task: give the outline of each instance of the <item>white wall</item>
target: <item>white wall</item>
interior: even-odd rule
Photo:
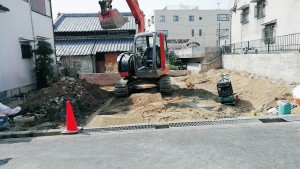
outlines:
[[[240,23],[240,18],[241,10],[237,10],[236,12],[232,12],[232,43],[237,43],[237,42],[253,40],[260,39],[262,38],[262,29],[264,28],[263,24],[271,21],[277,19],[275,36],[288,35],[286,34],[300,33],[300,16],[299,18],[300,10],[299,12],[300,4],[300,0],[266,0],[265,17],[258,19],[254,17],[254,7],[257,3],[250,3],[252,0],[237,0],[237,9],[243,5],[250,4],[249,21],[250,22],[244,25]],[[234,4],[234,0],[230,0],[230,9]]]
[[[51,39],[47,40],[54,46],[52,23],[52,19],[48,16],[44,16],[35,12],[31,12],[30,7],[30,3],[26,2],[22,0],[0,0],[0,4],[4,5],[10,9],[10,11],[5,13],[0,13],[0,80],[0,92],[6,91],[12,89],[17,88],[28,85],[31,85],[35,83],[35,78],[33,73],[33,69],[35,65],[34,58],[28,59],[22,59],[21,48],[19,38],[22,37],[26,39],[33,40],[35,36],[41,36],[46,37]],[[46,0],[47,9],[47,13],[51,14],[49,4],[50,6],[49,0]],[[31,13],[32,15],[33,24],[34,34],[32,30],[31,20]],[[34,44],[32,41],[31,44],[34,48]]]
[[[241,71],[245,71],[251,73],[258,74],[256,75],[266,76],[273,79],[282,79],[289,82],[295,82],[300,83],[300,53],[291,53],[269,54],[252,54],[230,55],[223,55],[223,67],[226,69]]]

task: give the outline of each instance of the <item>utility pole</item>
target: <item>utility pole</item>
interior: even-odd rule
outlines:
[[[218,11],[219,10],[219,6],[220,2],[217,3],[218,7]]]

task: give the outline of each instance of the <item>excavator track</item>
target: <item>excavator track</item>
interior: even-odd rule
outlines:
[[[130,93],[130,92],[128,84],[129,80],[127,79],[120,79],[115,85],[115,91],[114,89],[115,96],[119,98],[120,97],[127,97]]]
[[[158,84],[160,91],[161,94],[166,95],[171,95],[172,93],[171,80],[169,75],[165,75],[161,77],[160,78]]]

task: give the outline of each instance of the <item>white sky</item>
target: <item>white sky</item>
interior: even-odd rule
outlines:
[[[148,16],[155,10],[158,10],[163,8],[168,5],[195,5],[199,6],[199,9],[217,9],[218,7],[217,3],[220,3],[219,9],[229,9],[229,0],[185,0],[187,1],[181,0],[139,0],[140,7],[143,12]],[[53,16],[54,20],[57,16],[57,12],[64,13],[96,13],[100,10],[100,6],[98,4],[98,0],[52,0],[52,4]],[[113,8],[117,8],[120,12],[130,12],[130,10],[126,2],[126,0],[113,0]]]

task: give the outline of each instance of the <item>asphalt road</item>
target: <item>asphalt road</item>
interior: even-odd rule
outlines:
[[[207,168],[216,169],[220,168],[229,169],[257,169],[262,168],[279,169],[300,169],[300,122],[292,122],[288,123],[277,123],[212,126],[168,129],[122,132],[98,133],[90,133],[71,136],[59,136],[0,140],[0,169],[7,169],[95,169],[121,169],[125,168],[132,169],[152,168],[175,169],[192,169]]]

